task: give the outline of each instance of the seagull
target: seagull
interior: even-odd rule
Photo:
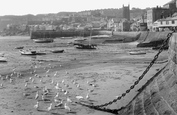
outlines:
[[[52,102],[49,107],[48,106],[47,111],[51,111],[52,109],[52,104],[53,106]]]
[[[1,83],[0,87],[3,88],[3,83]]]
[[[34,88],[40,88],[38,86],[34,86]]]
[[[76,84],[76,81],[74,80],[71,82],[74,84]]]
[[[37,77],[39,75],[36,74],[33,76]]]
[[[50,71],[50,69],[45,72],[47,73],[51,72]]]
[[[67,72],[66,70],[66,74],[70,74]]]
[[[46,74],[46,77],[50,77],[50,75]]]
[[[28,93],[23,93],[24,98],[25,97],[31,95]]]
[[[73,103],[72,102],[72,101],[68,96],[67,98],[67,102]]]
[[[46,92],[49,93],[49,91],[46,86],[43,88],[43,92],[46,93]]]
[[[39,92],[37,90],[35,97],[35,99],[38,99],[39,97]]]
[[[16,69],[15,68],[11,71],[15,72]]]
[[[64,83],[65,82],[63,78],[62,83]]]
[[[76,97],[78,100],[83,99],[83,96],[76,96]]]
[[[55,83],[54,82],[54,80],[52,78],[51,84]]]
[[[65,87],[69,87],[69,85],[67,84],[64,85]]]
[[[34,70],[33,73],[36,73],[36,70]]]
[[[26,81],[25,86],[26,88],[28,84],[28,83]]]
[[[63,100],[60,101],[60,102],[55,105],[55,107],[61,107],[63,104]]]
[[[58,81],[55,87],[55,89],[58,89],[56,90],[60,89],[59,85]]]
[[[68,93],[68,91],[65,91],[64,95],[67,95]]]
[[[65,92],[65,90],[63,89],[60,90],[63,92]]]
[[[32,79],[32,83],[34,83],[35,79]]]
[[[75,86],[80,89],[80,85],[78,84]]]
[[[57,72],[58,74],[57,70],[54,75],[55,76],[57,76]]]
[[[14,80],[10,78],[10,83],[14,82],[12,81]]]
[[[64,107],[65,109],[69,111],[71,111],[70,107],[66,105],[68,104],[66,103],[65,102]]]
[[[11,78],[14,74],[12,73],[10,74]]]
[[[91,89],[93,90],[89,89],[88,88],[88,92],[93,92],[95,90]]]
[[[87,80],[87,84],[90,84],[89,80],[88,82]]]
[[[86,99],[89,99],[90,98],[89,93],[86,95]]]
[[[41,78],[40,80],[41,84],[43,82]]]
[[[39,102],[37,101],[36,105],[34,105],[34,108],[38,110],[39,106]]]
[[[54,102],[57,103],[61,102],[61,100],[59,99],[54,98]]]
[[[56,96],[53,98],[58,98],[59,96],[59,92],[57,92]]]
[[[6,79],[10,78],[8,77],[10,76],[6,75]]]

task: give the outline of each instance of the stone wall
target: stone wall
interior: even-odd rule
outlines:
[[[156,73],[156,75],[151,78],[144,86],[139,92],[135,98],[125,107],[118,112],[119,115],[176,115],[177,113],[177,74],[176,76],[177,69],[176,64],[177,66],[177,57],[176,59],[177,51],[177,33],[174,33],[172,37],[170,38],[169,47],[170,47],[168,52],[169,54],[168,62],[160,71]]]

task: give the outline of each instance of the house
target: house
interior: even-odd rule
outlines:
[[[165,19],[163,18],[171,17],[176,11],[177,13],[177,4],[176,0],[171,0],[171,1],[163,5],[163,7],[158,7],[158,6],[154,8],[147,10],[147,25],[149,30],[152,30],[154,22],[160,19]]]
[[[153,25],[153,30],[158,31],[163,31],[165,29],[173,30],[171,29],[177,29],[177,17],[169,17],[165,19],[160,19],[154,22]]]
[[[130,31],[130,25],[131,25],[130,21],[126,20],[128,19],[124,19],[121,21],[120,22],[118,26],[120,27],[118,27],[120,31]]]

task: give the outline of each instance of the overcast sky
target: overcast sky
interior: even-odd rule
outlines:
[[[143,9],[149,7],[163,6],[166,3],[170,1],[171,0],[0,0],[0,16],[7,15],[17,15],[34,14],[53,13],[57,13],[63,11],[73,11],[75,12],[87,10],[101,9],[108,8],[121,8],[123,4],[126,5],[130,4],[130,8],[134,7]]]

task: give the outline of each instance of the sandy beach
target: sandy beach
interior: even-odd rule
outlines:
[[[112,114],[91,109],[75,103],[73,101],[80,101],[87,104],[92,103],[95,105],[103,104],[112,100],[126,91],[138,78],[143,72],[158,51],[152,50],[149,48],[136,48],[136,42],[132,43],[123,43],[99,44],[96,50],[82,50],[77,49],[72,45],[66,44],[73,41],[74,39],[59,38],[55,39],[53,43],[35,43],[27,36],[14,36],[12,37],[0,37],[0,57],[5,57],[8,61],[0,63],[0,73],[1,75],[0,84],[2,84],[0,91],[0,115],[66,115],[64,114],[73,115],[112,115]],[[160,55],[157,61],[150,70],[135,88],[124,98],[109,106],[110,109],[117,109],[128,104],[133,98],[137,94],[137,90],[149,80],[159,69],[163,67],[168,57],[167,51],[163,51]],[[46,55],[28,56],[21,55],[18,49],[15,48],[20,46],[24,46],[24,49],[31,49],[46,53]],[[59,107],[55,107],[56,103],[53,98],[59,93],[59,99],[63,100],[63,104],[67,103],[71,110],[71,111],[65,109],[63,105]],[[128,51],[136,51],[138,50],[145,51],[146,55],[130,55]],[[45,97],[48,101],[42,100],[43,90],[45,88],[49,90],[49,93]],[[57,49],[63,49],[65,53],[53,53],[49,51]],[[39,101],[39,107],[35,110],[34,105]],[[82,96],[84,99],[78,100],[75,96]],[[48,111],[47,109],[52,102],[52,108]],[[36,92],[38,92],[39,97],[35,100]],[[69,97],[73,102],[66,101]],[[59,89],[56,88],[58,82]],[[86,97],[88,93],[89,98]]]

